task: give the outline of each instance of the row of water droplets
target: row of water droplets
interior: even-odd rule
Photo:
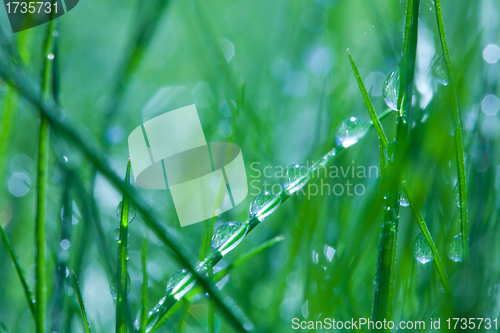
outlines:
[[[281,180],[281,191],[277,194],[267,191],[261,193],[254,198],[249,207],[249,219],[245,222],[227,222],[218,227],[214,233],[211,242],[213,254],[198,265],[196,269],[199,274],[206,275],[209,269],[223,257],[238,246],[249,231],[278,209],[282,202],[305,186],[315,171],[325,166],[343,149],[356,143],[366,135],[372,124],[362,118],[351,117],[344,120],[337,129],[335,137],[337,146],[319,159],[309,167],[299,164],[294,164],[287,167]],[[165,312],[165,307],[174,304],[167,301],[179,300],[184,296],[194,287],[196,280],[193,274],[188,269],[180,269],[173,274],[168,281],[166,289],[166,295],[148,314],[148,325],[145,331],[149,332],[154,327]]]
[[[129,201],[128,212],[128,223],[130,223],[135,219],[136,215],[136,209],[132,202]],[[121,222],[123,206],[123,201],[120,201],[120,202],[117,207],[116,211],[116,215],[119,222]],[[112,282],[110,288],[112,296],[116,299],[117,297],[117,288],[115,284],[113,283]],[[131,280],[129,275],[127,273],[126,289],[126,293],[129,294],[130,292],[131,284]],[[120,232],[120,228],[116,228],[113,234],[116,240],[119,241]],[[127,254],[127,260],[129,259]]]

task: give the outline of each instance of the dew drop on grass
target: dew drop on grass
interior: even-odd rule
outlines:
[[[437,82],[443,85],[447,85],[449,82],[449,80],[447,72],[446,61],[444,56],[441,56],[433,63],[432,68],[432,73],[435,78]]]
[[[370,127],[369,122],[362,118],[355,117],[351,117],[344,120],[339,126],[336,131],[335,138],[337,145],[342,146],[346,148],[357,143],[358,141],[366,135]]]
[[[391,167],[395,160],[395,155],[397,144],[395,141],[390,143],[384,148],[383,153],[384,151],[384,160],[387,167]]]
[[[329,152],[328,154],[324,156],[314,163],[311,167],[310,171],[313,172],[319,169],[320,168],[325,167],[330,160],[331,159],[330,154]]]
[[[281,184],[286,194],[290,195],[299,190],[308,182],[311,176],[308,168],[302,165],[298,164],[294,164],[287,167],[281,180]]]
[[[414,249],[414,256],[416,260],[423,264],[425,264],[432,261],[434,258],[431,248],[429,244],[426,239],[422,233],[419,233],[415,239],[414,244],[413,251]]]
[[[130,202],[129,203],[129,216],[128,221],[129,223],[133,221],[135,219],[136,213],[136,209],[134,205]],[[120,201],[120,202],[116,210],[116,214],[119,221],[121,222],[123,201]]]
[[[260,222],[266,217],[272,213],[280,206],[281,202],[281,198],[280,194],[276,195],[271,192],[266,191],[261,193],[255,197],[251,204],[249,209],[250,211],[250,218],[256,217]]]
[[[244,223],[236,222],[226,222],[216,230],[212,238],[212,248],[217,251],[223,256],[232,250],[242,241],[246,234],[248,229],[248,224]]]
[[[166,289],[167,294],[172,296],[178,300],[182,298],[185,294],[191,290],[195,283],[195,279],[193,275],[186,269],[180,269],[172,275],[168,281]]]
[[[119,241],[117,240],[119,240],[120,230],[121,229],[117,228],[115,229],[113,235],[114,233],[115,240]]]
[[[461,233],[452,238],[452,239],[448,245],[447,247],[447,251],[446,252],[449,259],[455,262],[462,262],[463,254],[463,248],[462,235]]]
[[[411,204],[410,203],[406,194],[403,190],[400,195],[400,198],[399,203],[401,207],[407,207]]]
[[[386,78],[383,84],[383,89],[382,93],[386,104],[390,109],[397,111],[398,109],[397,104],[398,106],[398,101],[400,86],[400,74],[399,65],[392,70]]]
[[[116,299],[117,298],[118,290],[114,282],[110,284],[110,290],[113,297],[114,298]],[[127,274],[126,287],[126,293],[127,295],[130,293],[131,287],[131,280],[130,275]]]

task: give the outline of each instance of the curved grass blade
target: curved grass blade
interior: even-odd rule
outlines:
[[[72,274],[75,287],[78,299],[80,309],[83,321],[84,328],[86,333],[91,333],[90,326],[90,324],[87,317],[86,312],[84,305],[79,287],[77,281],[75,273],[72,270]]]
[[[1,223],[0,224],[0,232],[4,243],[7,249],[9,255],[15,267],[18,276],[22,285],[26,298],[28,305],[33,316],[35,316],[34,303],[33,297],[30,289],[20,265],[20,264],[16,255]]]
[[[143,277],[142,288],[141,310],[140,333],[145,333],[147,321],[147,308],[148,286],[147,261],[146,253],[147,251],[147,240],[145,237],[143,244],[141,256],[141,261]]]
[[[413,194],[406,183],[407,182],[403,182],[402,185],[404,191],[405,191],[413,213],[417,221],[421,231],[428,243],[432,251],[434,257],[433,261],[440,276],[444,288],[449,294],[450,290],[450,285],[449,280],[442,261],[431,235],[423,216],[420,211],[416,206]]]
[[[123,196],[122,203],[121,218],[119,231],[118,250],[117,291],[116,323],[116,333],[127,333],[127,316],[128,312],[127,305],[127,289],[131,286],[128,286],[127,272],[128,252],[128,234],[129,212],[130,202],[129,198],[126,194]],[[128,161],[125,179],[126,184],[130,184],[130,158]]]
[[[466,179],[465,162],[465,157],[460,114],[458,107],[458,102],[453,69],[446,39],[440,0],[435,0],[435,5],[437,22],[441,44],[446,64],[446,69],[449,80],[449,87],[446,88],[450,96],[450,98],[452,113],[455,125],[455,142],[457,165],[459,192],[459,199],[460,205],[459,209],[460,213],[461,228],[463,247],[463,262],[467,262],[469,255],[469,234],[468,217]]]
[[[347,53],[357,82],[367,108],[374,127],[378,135],[381,142],[381,146],[386,147],[388,144],[388,140],[372,104],[369,97],[358,70],[354,62],[348,48]]]

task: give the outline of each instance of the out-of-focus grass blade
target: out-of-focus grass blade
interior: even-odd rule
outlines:
[[[269,248],[285,240],[285,235],[279,235],[267,241],[256,247],[252,250],[246,254],[242,256],[214,275],[214,281],[220,281],[224,276],[228,274],[230,270],[239,266],[247,261],[253,257],[259,254]]]
[[[37,177],[36,207],[35,226],[35,293],[36,333],[44,333],[46,329],[47,295],[47,273],[46,250],[46,214],[47,204],[49,145],[49,119],[47,115],[41,113],[41,120],[39,129],[38,146]],[[42,74],[42,97],[45,102],[51,99],[52,66],[52,58],[48,55],[53,53],[54,41],[54,35],[53,33],[56,20],[52,20],[47,27],[43,50],[43,56],[44,62]]]
[[[455,125],[455,142],[457,165],[459,193],[461,229],[463,246],[463,261],[467,263],[469,255],[469,233],[468,218],[467,197],[465,165],[465,156],[460,113],[458,107],[458,103],[453,69],[446,39],[440,0],[435,0],[436,16],[441,44],[446,64],[446,70],[448,75],[449,87],[446,88],[450,96],[450,98],[452,113]]]
[[[145,333],[147,322],[147,315],[148,313],[147,308],[148,286],[147,263],[147,240],[145,237],[143,244],[141,256],[142,272],[143,276],[142,289],[141,312],[140,327],[140,333]]]
[[[118,252],[117,289],[116,326],[116,333],[127,333],[127,290],[130,286],[128,284],[127,273],[128,251],[128,231],[129,215],[130,201],[128,195],[124,194],[122,201],[121,218],[119,231]],[[131,165],[129,159],[126,172],[125,181],[126,185],[130,183],[130,169]]]
[[[4,243],[6,247],[10,257],[14,265],[19,278],[23,288],[31,313],[35,316],[34,306],[33,305],[33,297],[28,284],[25,277],[11,244],[0,222],[0,232]]]
[[[75,287],[78,299],[80,309],[83,321],[84,328],[86,333],[91,333],[90,326],[90,324],[87,317],[86,312],[81,294],[77,281],[75,273],[72,270],[72,274]]]
[[[354,61],[348,49],[347,52],[353,71],[364,101],[367,108],[374,127],[378,135],[381,142],[381,146],[385,147],[388,143],[388,140],[386,136],[382,126],[375,111],[367,92]]]
[[[414,197],[412,192],[404,181],[402,185],[404,191],[405,191],[413,213],[417,221],[421,231],[428,243],[432,251],[434,258],[434,263],[439,274],[444,288],[447,292],[450,292],[450,285],[447,273],[446,272],[443,263],[435,245],[429,230],[425,221],[418,207],[416,207]]]

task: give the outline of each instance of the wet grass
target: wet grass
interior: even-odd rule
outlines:
[[[26,196],[15,197],[9,183],[0,207],[2,240],[7,251],[0,250],[3,284],[0,290],[0,329],[9,333],[25,331],[96,332],[201,332],[289,332],[293,318],[308,320],[366,318],[372,315],[372,320],[425,320],[450,317],[499,317],[497,285],[498,209],[495,185],[496,137],[484,127],[495,122],[479,105],[485,92],[462,82],[482,82],[490,94],[498,94],[496,80],[489,77],[477,41],[459,44],[463,24],[480,36],[477,6],[455,5],[465,24],[437,2],[432,6],[417,0],[405,4],[372,3],[370,12],[359,10],[359,3],[267,4],[265,12],[276,13],[271,20],[261,17],[262,27],[246,27],[241,38],[231,32],[254,22],[231,18],[238,13],[264,12],[261,4],[246,4],[237,12],[222,3],[209,7],[200,2],[140,1],[131,11],[116,12],[116,20],[133,18],[129,28],[114,40],[95,40],[96,50],[123,50],[113,62],[96,59],[72,43],[86,34],[64,23],[57,36],[54,24],[43,26],[44,35],[26,32],[18,36],[1,35],[0,77],[6,84],[1,93],[0,173],[5,183],[17,178],[12,156],[24,153],[34,161],[35,179]],[[157,88],[164,85],[186,85],[198,108],[207,141],[235,141],[243,150],[249,181],[264,180],[283,189],[280,193],[267,193],[254,202],[255,192],[238,208],[188,228],[180,228],[168,193],[156,194],[135,187],[127,157],[126,134],[146,118],[140,111]],[[399,62],[397,111],[387,110],[379,93],[381,79]],[[377,165],[377,178],[331,177],[332,166]],[[364,195],[311,195],[311,190],[336,186],[343,179],[363,184]],[[443,50],[449,84],[442,87],[421,67],[426,57],[434,61]],[[255,176],[254,162],[261,163],[259,167],[304,164],[308,167],[288,167],[286,175]],[[25,139],[13,130],[15,123],[28,125],[38,119],[37,135]],[[222,39],[234,42],[235,53],[230,61],[225,58],[231,50],[223,47]],[[464,49],[464,56],[452,63],[448,41],[453,51]],[[419,260],[414,245],[419,236],[426,241],[417,243],[426,260]],[[130,207],[137,208],[136,223],[129,224]],[[117,201],[122,200],[120,222],[115,221]],[[86,54],[86,62],[71,61],[79,52]],[[110,82],[107,88],[94,89],[97,81]],[[401,62],[394,49],[403,50]],[[119,229],[117,244],[112,231]],[[373,21],[373,31],[363,24]],[[427,79],[430,91],[421,87]],[[455,205],[455,181],[459,196]],[[34,221],[27,230],[24,221]],[[404,193],[408,203],[400,204]]]

